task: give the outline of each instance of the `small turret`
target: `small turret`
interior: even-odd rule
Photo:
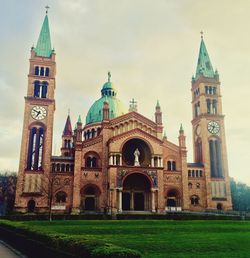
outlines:
[[[162,115],[161,108],[159,102],[159,100],[157,100],[157,102],[155,110],[155,123],[161,125],[162,125]]]
[[[73,140],[73,135],[71,123],[70,115],[68,114],[65,125],[62,136],[62,140],[61,155],[64,156],[72,156]]]
[[[178,136],[179,142],[179,146],[185,148],[186,148],[186,136],[184,134],[184,130],[182,124],[180,125],[179,134],[179,138]]]
[[[81,116],[79,115],[76,126],[76,140],[77,142],[82,141],[82,125]]]

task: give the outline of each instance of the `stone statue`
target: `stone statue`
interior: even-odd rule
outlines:
[[[140,153],[138,149],[139,148],[137,148],[134,153],[135,158],[134,161],[134,166],[140,166],[139,159]]]

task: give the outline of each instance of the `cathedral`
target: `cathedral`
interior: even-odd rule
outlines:
[[[100,94],[90,108],[85,119],[78,118],[77,124],[72,127],[70,115],[67,116],[61,140],[61,152],[59,156],[52,156],[53,127],[55,110],[56,70],[56,55],[51,46],[51,42],[48,17],[46,13],[36,46],[31,48],[28,77],[27,92],[25,99],[24,118],[15,204],[15,211],[22,213],[46,213],[51,209],[53,213],[70,214],[95,213],[163,213],[175,211],[189,211],[232,210],[225,135],[224,118],[222,106],[221,86],[218,71],[213,69],[202,34],[201,39],[196,72],[191,81],[191,101],[193,118],[191,122],[193,135],[194,162],[189,163],[187,159],[186,136],[182,125],[180,127],[177,145],[169,141],[163,132],[162,115],[160,103],[156,103],[154,120],[149,119],[137,112],[137,104],[133,99],[127,108],[118,97],[118,91],[111,79],[111,73],[101,89]]]

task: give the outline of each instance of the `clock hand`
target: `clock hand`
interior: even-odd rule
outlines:
[[[40,115],[41,111],[37,111],[37,113],[36,117],[38,117]]]

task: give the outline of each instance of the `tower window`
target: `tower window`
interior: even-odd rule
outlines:
[[[45,71],[45,76],[47,76],[48,78],[49,74],[49,68],[47,67]]]
[[[34,97],[41,98],[47,98],[48,83],[45,81],[42,82],[42,83],[39,81],[35,81],[34,84]]]
[[[44,98],[48,97],[47,96],[47,87],[48,83],[44,81],[42,83],[42,93],[41,97]]]
[[[40,76],[44,76],[44,67],[40,67]]]
[[[211,177],[216,178],[223,178],[222,166],[221,155],[221,145],[219,141],[220,140],[214,139],[209,141],[210,162],[210,169]]]
[[[38,77],[39,73],[39,66],[36,66],[35,69],[35,75],[37,75]]]
[[[42,169],[43,149],[44,129],[40,127],[40,128],[33,127],[30,131],[29,142],[28,154],[27,165],[27,169],[30,170],[40,170]]]

